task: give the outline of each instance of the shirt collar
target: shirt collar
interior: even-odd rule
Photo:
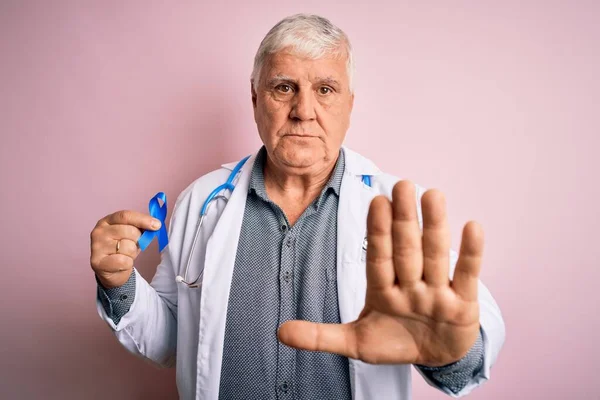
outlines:
[[[263,145],[258,152],[251,173],[249,185],[248,189],[248,193],[254,192],[261,198],[266,201],[271,202],[267,195],[264,182],[264,167],[267,155],[266,149]],[[323,189],[316,203],[317,207],[321,202],[327,192],[328,193],[331,189],[339,198],[339,194],[345,167],[345,158],[344,151],[340,150],[338,158],[332,174],[328,182]]]

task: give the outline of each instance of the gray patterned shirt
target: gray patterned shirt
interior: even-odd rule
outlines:
[[[337,296],[336,271],[337,210],[339,190],[344,170],[344,156],[341,152],[331,178],[320,194],[292,226],[281,208],[269,199],[265,189],[263,169],[266,158],[264,146],[258,153],[251,175],[248,194],[234,269],[227,313],[219,399],[346,399],[351,400],[348,359],[344,357],[328,353],[297,350],[283,345],[276,337],[278,327],[287,320],[299,319],[317,322],[340,323]]]
[[[331,178],[321,193],[305,211],[294,225],[290,226],[283,211],[267,197],[264,182],[263,169],[267,153],[263,146],[258,154],[252,171],[232,280],[227,312],[219,395],[219,399],[351,399],[349,371],[347,358],[333,354],[292,349],[280,343],[276,336],[277,329],[285,320],[296,319],[332,323],[340,323],[337,297],[336,266],[338,197],[345,165],[343,151],[341,151]],[[431,380],[455,393],[461,390],[483,365],[483,346],[481,332],[477,342],[464,358],[447,366],[436,368],[418,367]],[[99,285],[98,294],[107,313],[116,324],[129,309],[135,296],[135,273],[123,287],[106,290]]]

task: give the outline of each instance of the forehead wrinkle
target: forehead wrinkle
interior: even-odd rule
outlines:
[[[279,80],[292,81],[296,81],[295,79],[289,76],[282,74],[277,74],[270,79],[273,80]]]

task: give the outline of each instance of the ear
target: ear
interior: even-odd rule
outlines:
[[[255,89],[254,90],[253,80],[251,80],[250,82],[251,90],[251,94],[253,107],[255,110],[256,106],[257,96]]]

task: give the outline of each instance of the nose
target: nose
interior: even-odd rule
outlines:
[[[298,90],[297,94],[293,97],[295,97],[291,112],[290,113],[290,118],[297,120],[304,121],[308,121],[316,119],[315,105],[315,101],[314,96],[312,90]]]

